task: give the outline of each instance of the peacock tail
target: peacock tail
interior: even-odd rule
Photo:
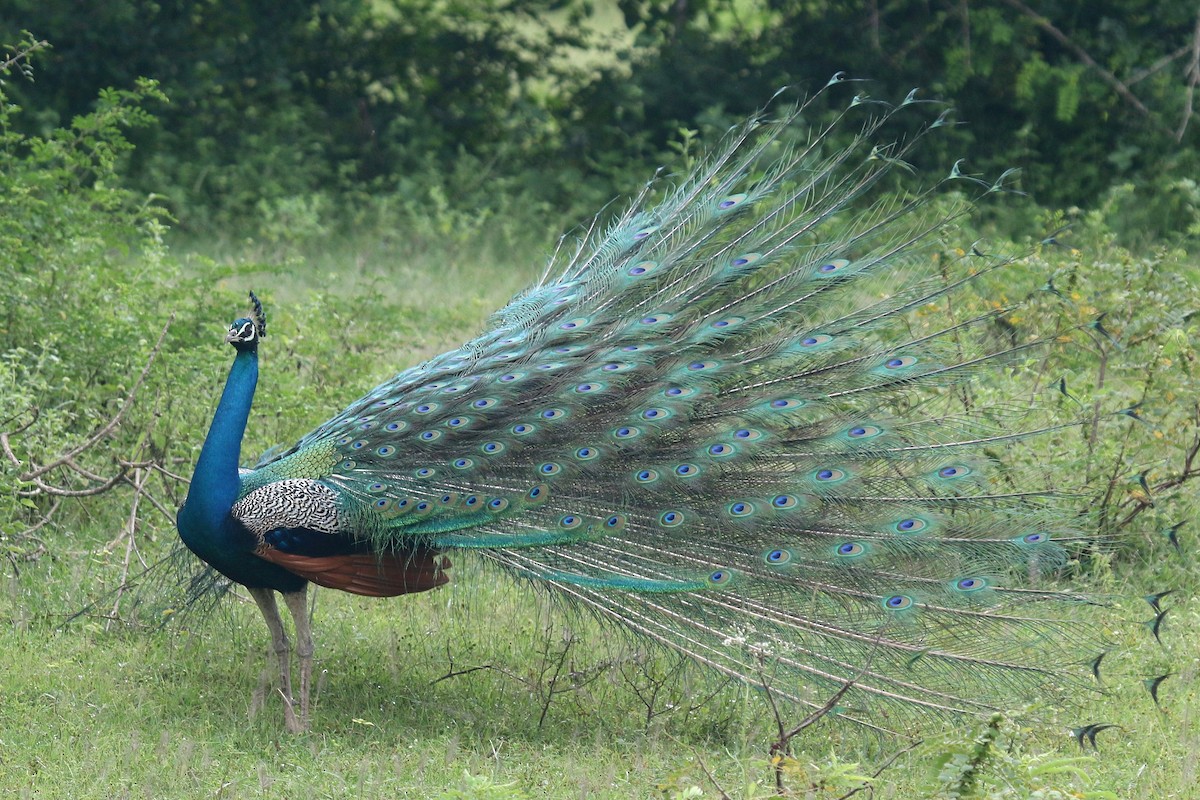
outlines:
[[[367,594],[390,593],[302,566],[315,541],[338,540],[378,559],[421,560],[423,575],[469,552],[517,578],[723,673],[812,709],[851,683],[836,713],[866,726],[889,730],[927,716],[984,714],[1063,685],[1063,671],[1085,673],[1105,645],[1086,620],[1095,602],[1086,595],[1045,588],[1040,578],[1065,565],[1086,535],[1039,478],[1005,464],[1030,438],[1066,427],[1027,407],[971,405],[965,383],[1041,353],[1063,330],[1036,339],[994,335],[1009,306],[964,317],[949,312],[946,299],[1013,261],[969,246],[946,259],[955,224],[971,207],[953,191],[983,196],[1005,189],[952,172],[920,191],[883,195],[884,183],[945,120],[945,114],[889,141],[888,131],[931,107],[910,97],[895,107],[858,97],[828,126],[805,134],[798,129],[823,91],[791,110],[754,119],[730,134],[724,147],[651,203],[650,185],[623,215],[556,253],[540,281],[495,314],[479,337],[382,383],[298,442],[243,474],[233,516],[260,540],[259,554],[318,583]]]

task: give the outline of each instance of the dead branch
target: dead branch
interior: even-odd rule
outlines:
[[[19,540],[31,538],[42,528],[50,522],[51,518],[58,509],[62,501],[56,498],[53,502],[50,509],[45,513],[40,521],[18,533],[15,538]]]
[[[1150,110],[1133,93],[1126,84],[1099,63],[1086,51],[1046,18],[1028,6],[1021,0],[1003,0],[1009,5],[1031,19],[1036,25],[1070,51],[1086,66],[1098,75],[1105,83],[1109,84],[1123,100],[1161,129],[1173,136],[1174,132],[1167,129],[1154,116]]]
[[[1187,82],[1184,99],[1184,109],[1180,123],[1175,135],[1176,141],[1181,142],[1193,113],[1195,90],[1200,81],[1200,12],[1198,12],[1193,38],[1190,45],[1191,57],[1189,64],[1186,70]]]
[[[776,793],[781,795],[785,794],[783,757],[789,753],[792,739],[831,713],[840,703],[842,699],[857,683],[862,676],[869,670],[876,651],[872,650],[869,654],[862,667],[854,677],[847,679],[839,689],[830,696],[824,704],[816,708],[796,725],[789,730],[784,720],[781,710],[776,702],[769,679],[764,669],[764,659],[760,656],[758,664],[759,681],[771,710],[779,737],[770,745],[769,752],[774,768]]]
[[[131,482],[135,489],[131,503],[130,511],[124,531],[106,549],[114,547],[119,541],[122,536],[127,538],[125,553],[121,573],[110,614],[110,620],[104,624],[107,631],[111,625],[111,619],[117,617],[126,586],[133,557],[135,553],[144,570],[147,566],[136,547],[136,534],[138,517],[139,501],[143,494],[144,486],[151,473],[147,470],[137,469]]]
[[[165,468],[162,464],[155,462],[146,466],[151,469],[175,481],[188,485],[190,484],[190,479],[184,476],[175,473]]]
[[[733,800],[731,796],[723,788],[707,765],[702,755],[695,748],[691,748],[697,763],[722,800]]]
[[[1176,60],[1191,51],[1193,47],[1193,43],[1187,43],[1178,48],[1173,52],[1162,57],[1148,67],[1138,71],[1132,76],[1125,81],[1126,86],[1131,86],[1156,74]]]
[[[57,498],[94,496],[105,493],[124,480],[129,469],[144,466],[139,462],[118,460],[116,474],[106,477],[80,464],[76,458],[110,435],[120,423],[133,403],[160,352],[173,319],[173,314],[165,325],[149,355],[143,368],[113,416],[92,435],[44,465],[23,464],[13,449],[11,439],[29,429],[39,418],[40,411],[35,405],[27,411],[30,419],[12,431],[0,431],[0,450],[11,464],[18,469],[27,468],[17,476],[20,482],[32,487],[17,490],[18,496],[27,497],[46,495]],[[45,480],[51,472],[60,469],[91,484],[83,488],[71,488],[69,483],[55,484]]]
[[[1200,478],[1200,440],[1200,434],[1194,434],[1184,453],[1182,464],[1178,470],[1149,486],[1150,494],[1146,496],[1133,496],[1121,503],[1120,507],[1128,510],[1115,524],[1117,530],[1122,529],[1129,525],[1134,519],[1147,510],[1154,507],[1154,497],[1181,486],[1189,481]],[[1196,407],[1196,424],[1200,425],[1200,407]]]
[[[126,477],[125,480],[134,488],[135,492],[139,494],[164,516],[172,525],[175,522],[176,514],[168,509],[156,498],[144,488],[145,482],[138,483]],[[123,462],[126,466],[138,469],[144,469],[148,470],[147,477],[154,472],[157,465],[151,462],[142,464],[127,462]]]
[[[121,468],[118,473],[107,479],[103,483],[83,489],[69,489],[47,484],[38,479],[33,482],[36,488],[25,490],[18,490],[17,495],[25,497],[32,497],[44,494],[59,497],[81,497],[99,495],[108,491],[125,477],[125,470]]]
[[[924,743],[924,739],[917,739],[892,754],[870,775],[872,779],[878,778],[884,772],[901,757],[915,749]],[[846,800],[858,793],[870,789],[873,784],[869,783],[865,783],[840,796],[836,800]]]

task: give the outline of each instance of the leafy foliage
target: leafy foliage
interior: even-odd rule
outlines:
[[[166,193],[172,209],[185,228],[218,228],[251,213],[259,203],[324,193],[353,196],[369,190],[407,191],[411,178],[440,174],[464,152],[482,160],[474,181],[486,179],[496,158],[515,163],[549,133],[533,81],[551,78],[550,53],[575,38],[531,22],[554,4],[549,0],[479,3],[408,0],[380,3],[335,0],[318,4],[253,0],[232,5],[184,0],[123,0],[100,7],[69,2],[19,0],[0,16],[0,29],[19,24],[51,37],[55,45],[53,69],[36,87],[23,87],[22,96],[37,97],[39,127],[54,126],[89,107],[98,87],[132,87],[141,75],[158,79],[172,102],[160,110],[161,125],[141,133],[130,173],[140,186]]]
[[[121,155],[131,148],[122,131],[151,120],[142,103],[161,96],[152,81],[141,81],[134,89],[103,91],[94,111],[43,137],[24,136],[14,128],[21,109],[10,102],[6,85],[0,91],[0,283],[7,288],[0,300],[0,407],[5,408],[0,429],[22,431],[15,448],[29,468],[22,470],[7,457],[2,466],[6,479],[28,474],[74,438],[81,438],[114,414],[159,329],[156,283],[171,283],[174,273],[163,243],[164,228],[156,208],[125,187],[115,171]],[[13,547],[21,550],[20,533],[49,500],[15,485],[1,494],[5,535],[18,537]],[[4,65],[6,74],[44,45],[27,37]],[[114,457],[102,456],[95,468],[102,469]]]
[[[1116,800],[1117,795],[1113,792],[1080,790],[1078,783],[1089,784],[1089,769],[1095,761],[1087,756],[1051,758],[1026,753],[1023,743],[1029,734],[1002,715],[996,715],[971,742],[948,742],[937,760],[938,772],[927,796],[939,800],[967,800],[971,798],[987,798],[991,800],[1023,800],[1030,797],[1039,800],[1067,800],[1072,797],[1084,800]]]
[[[420,206],[442,194],[479,217],[499,214],[498,197],[521,196],[528,207],[545,203],[578,219],[665,162],[680,129],[717,132],[753,112],[782,85],[814,88],[837,70],[871,79],[861,91],[893,101],[918,86],[923,97],[954,100],[960,124],[927,163],[946,164],[966,155],[970,172],[991,174],[1022,167],[1026,189],[1043,204],[1090,207],[1128,183],[1136,187],[1137,202],[1123,204],[1111,224],[1130,241],[1154,233],[1193,242],[1200,219],[1193,187],[1178,177],[1200,173],[1194,110],[1200,68],[1195,62],[1196,10],[1187,4],[1131,0],[1063,0],[1034,10],[1022,0],[931,4],[922,0],[864,4],[839,0],[489,0],[415,0],[209,3],[196,0],[130,0],[81,6],[68,0],[15,0],[0,11],[0,31],[29,27],[54,42],[51,70],[34,86],[18,86],[13,95],[38,109],[20,123],[26,132],[43,134],[90,110],[102,87],[133,88],[141,75],[157,80],[172,102],[158,109],[160,124],[137,131],[129,176],[142,190],[161,193],[183,230],[213,235],[257,233],[258,214],[304,207],[325,225],[352,222],[383,197]]]
[[[1114,182],[1133,180],[1147,184],[1197,172],[1197,126],[1190,124],[1191,93],[1199,78],[1185,60],[1196,31],[1196,8],[1137,0],[1066,0],[1033,10],[1023,2],[931,4],[917,0],[885,3],[791,0],[765,2],[621,0],[627,25],[641,29],[639,55],[630,71],[614,66],[590,86],[582,103],[596,122],[620,109],[619,122],[600,130],[639,131],[659,142],[679,125],[714,115],[741,118],[779,86],[822,79],[838,70],[873,79],[862,90],[876,97],[895,98],[918,86],[924,96],[954,100],[960,124],[939,161],[969,156],[972,171],[994,174],[1008,167],[1022,167],[1026,187],[1042,203],[1088,205]]]

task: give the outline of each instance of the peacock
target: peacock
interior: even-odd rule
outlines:
[[[873,730],[897,730],[919,718],[982,715],[1065,685],[1062,673],[1096,671],[1108,644],[1087,620],[1095,598],[1046,585],[1090,538],[1084,520],[1040,480],[1005,459],[1033,437],[1054,440],[1073,424],[1021,406],[972,402],[969,381],[1041,355],[1068,331],[1028,337],[1006,322],[1014,308],[998,303],[970,317],[952,313],[947,301],[1014,262],[979,245],[954,250],[947,242],[975,197],[1007,191],[1007,175],[988,183],[955,168],[920,191],[884,191],[924,138],[950,122],[914,93],[892,105],[858,94],[817,129],[803,124],[843,75],[794,106],[764,112],[728,133],[721,147],[680,178],[654,180],[616,217],[563,240],[539,281],[493,315],[482,334],[379,385],[295,443],[242,470],[240,450],[259,376],[258,353],[268,330],[261,302],[227,329],[235,356],[176,524],[186,548],[254,598],[272,635],[289,731],[306,730],[314,646],[305,595],[309,584],[380,598],[434,590],[452,580],[452,559],[475,558],[613,624],[807,711],[844,689],[833,714]],[[275,593],[294,619],[300,687],[292,689],[291,650]]]

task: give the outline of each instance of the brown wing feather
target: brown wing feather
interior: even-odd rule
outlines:
[[[256,554],[267,561],[281,566],[295,574],[319,585],[364,596],[387,597],[430,590],[449,582],[446,571],[450,566],[449,560],[442,555],[431,552],[415,554],[388,554],[360,553],[315,557],[290,554],[271,548],[265,548]]]

